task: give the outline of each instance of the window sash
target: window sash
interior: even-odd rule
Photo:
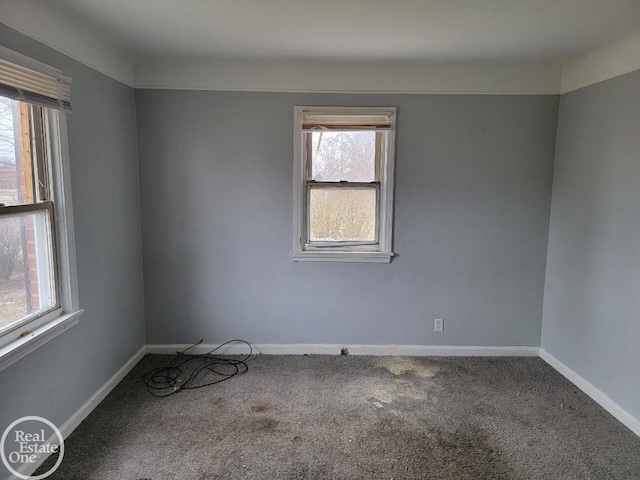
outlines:
[[[23,213],[25,213],[43,210],[48,210],[53,213],[53,201],[44,201],[37,203],[30,203],[14,205],[0,205],[0,216],[7,217],[17,216]]]
[[[10,327],[6,327],[6,331],[0,332],[0,349],[23,337],[29,336],[33,332],[58,318],[65,313],[64,309],[60,306],[56,306],[46,311],[31,315],[16,324],[12,324]],[[22,330],[19,334],[15,333]]]
[[[52,155],[51,144],[55,139],[50,136],[51,121],[50,116],[58,113],[52,109],[47,109],[40,104],[29,103],[22,98],[17,98],[20,103],[21,112],[26,115],[26,122],[22,127],[24,134],[28,135],[29,151],[28,157],[23,158],[24,168],[29,164],[28,177],[23,180],[29,184],[25,186],[31,193],[27,194],[26,202],[13,205],[0,205],[0,218],[7,218],[40,211],[47,211],[49,234],[45,240],[51,252],[51,268],[49,281],[53,282],[53,294],[55,298],[55,304],[45,310],[39,310],[27,316],[0,329],[0,346],[14,338],[13,332],[27,328],[28,333],[47,323],[44,319],[49,319],[53,312],[62,312],[61,285],[61,279],[54,204],[52,200],[52,181],[50,165],[53,159]],[[5,95],[0,84],[0,95]],[[2,62],[0,57],[0,67]]]
[[[49,121],[45,110],[40,106],[18,101],[20,111],[21,121],[19,136],[24,134],[22,151],[19,156],[22,164],[20,174],[24,179],[24,188],[22,202],[26,204],[34,204],[51,200],[51,176],[49,161],[51,154],[48,135]],[[25,141],[29,146],[24,145]]]
[[[50,247],[52,254],[52,270],[51,275],[54,284],[55,304],[47,309],[38,311],[23,318],[4,327],[0,328],[0,346],[4,343],[3,338],[9,336],[13,332],[20,329],[29,324],[29,332],[42,325],[47,322],[36,322],[37,326],[31,325],[35,320],[47,317],[54,311],[61,311],[60,282],[57,241],[57,237],[55,229],[55,223],[54,206],[52,200],[38,203],[4,206],[0,206],[0,218],[8,218],[21,216],[22,214],[43,211],[47,212],[49,219],[50,238],[48,239],[51,243]]]
[[[305,243],[305,248],[332,248],[351,246],[372,246],[377,248],[379,244],[380,214],[380,182],[370,182],[366,183],[360,182],[318,182],[311,180],[307,182],[305,201],[305,230],[306,234]],[[375,217],[374,240],[333,240],[311,241],[311,215],[310,198],[312,189],[342,189],[340,188],[361,189],[371,189],[375,191]]]
[[[383,132],[376,128],[374,168],[374,181],[368,182],[332,181],[318,181],[311,178],[311,174],[313,166],[313,157],[312,134],[314,130],[306,130],[303,122],[304,151],[306,160],[305,165],[306,190],[305,195],[305,230],[304,249],[322,249],[363,246],[372,248],[376,252],[379,246],[380,216],[380,176],[383,139]],[[344,241],[340,240],[320,241],[311,240],[310,202],[311,188],[375,189],[375,217],[374,240],[370,241],[362,240],[354,240]],[[332,115],[319,115],[315,117],[336,119],[335,123],[337,131],[354,131],[367,130],[367,128],[344,127],[348,121],[363,121],[362,117],[348,117]],[[386,116],[377,116],[381,121],[386,120]]]
[[[313,131],[303,131],[303,138],[305,162],[305,173],[304,177],[309,181],[313,181],[311,176],[313,169],[313,142],[312,135]],[[384,145],[384,138],[385,136],[383,132],[377,131],[376,135],[375,144],[374,173],[374,182],[380,183],[380,175],[382,159],[382,149]],[[336,131],[359,131],[357,130],[340,128]],[[331,182],[316,181],[316,182],[329,183]]]

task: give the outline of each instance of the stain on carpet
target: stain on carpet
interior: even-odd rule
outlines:
[[[229,423],[228,428],[229,431],[234,432],[238,435],[248,436],[255,435],[262,435],[268,433],[274,432],[279,422],[275,419],[270,417],[250,417],[242,416]]]
[[[527,478],[514,472],[490,435],[475,428],[459,429],[453,432],[416,426],[398,419],[386,419],[368,431],[366,448],[374,448],[367,453],[374,455],[378,454],[392,460],[394,464],[394,478],[447,479],[467,480],[492,479],[522,479]]]
[[[413,375],[422,378],[433,378],[438,373],[439,367],[432,365],[427,365],[418,358],[412,357],[382,357],[379,361],[380,366],[384,368],[394,375],[398,376],[407,375]]]
[[[433,388],[429,388],[412,381],[399,378],[392,382],[380,382],[373,384],[369,390],[370,396],[376,400],[385,404],[389,404],[404,397],[416,401],[423,401],[427,399],[430,392]]]
[[[264,403],[263,403],[251,406],[251,411],[254,413],[261,413],[275,409],[272,405]]]

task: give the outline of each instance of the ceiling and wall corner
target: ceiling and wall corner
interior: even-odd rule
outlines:
[[[133,87],[135,82],[134,73],[134,58],[130,53],[120,47],[104,33],[99,31],[81,20],[59,10],[50,2],[10,1],[1,1],[0,6],[0,22],[17,31],[111,78],[127,85]]]
[[[358,93],[547,94],[564,93],[632,71],[640,69],[640,31],[635,12],[637,0],[618,0],[604,11],[601,3],[592,0],[580,10],[576,0],[568,0],[550,6],[531,1],[495,10],[495,5],[481,5],[471,2],[454,8],[442,2],[419,6],[413,17],[407,12],[383,11],[385,15],[395,21],[388,45],[379,42],[380,56],[375,56],[365,42],[355,42],[332,58],[326,55],[330,45],[315,45],[309,38],[327,33],[314,29],[307,37],[298,25],[288,34],[298,38],[297,42],[286,41],[288,36],[279,31],[285,22],[293,22],[304,14],[303,8],[294,9],[288,0],[204,4],[187,1],[178,12],[168,1],[157,3],[147,0],[131,5],[123,0],[101,3],[94,0],[48,2],[29,0],[4,0],[0,5],[0,22],[110,77],[135,88],[252,91]],[[199,8],[211,12],[220,10],[220,15],[200,16],[191,25],[183,20]],[[367,27],[385,28],[383,16],[372,19],[360,16]],[[330,38],[345,41],[343,24]],[[491,35],[482,31],[482,26],[501,30],[499,34]],[[406,35],[398,35],[399,22],[406,23]],[[415,46],[418,41],[431,42],[421,50]],[[243,29],[233,25],[234,19],[244,22]],[[453,34],[456,27],[473,33]],[[205,33],[215,40],[209,44],[203,41]],[[325,19],[326,12],[319,8],[315,13]],[[496,13],[502,14],[502,22],[494,19]],[[222,45],[223,34],[231,38]],[[594,32],[589,38],[586,32],[589,27]],[[299,55],[304,47],[310,55]],[[423,33],[427,25],[433,32]],[[167,9],[175,19],[167,18]],[[204,34],[208,21],[212,25]]]
[[[640,69],[640,29],[622,39],[598,49],[587,55],[574,60],[564,65],[562,71],[561,93],[565,93],[635,71]]]

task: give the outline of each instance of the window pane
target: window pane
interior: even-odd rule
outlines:
[[[53,253],[51,247],[51,235],[48,211],[42,210],[9,217],[0,217],[0,332],[30,315],[48,310],[57,305],[53,266]]]
[[[0,96],[0,203],[11,205],[33,202],[33,171],[31,159],[31,145],[29,133],[29,105]]]
[[[310,241],[375,241],[376,205],[376,188],[348,188],[311,188],[310,193]]]
[[[318,181],[335,181],[370,182],[375,180],[376,138],[376,131],[323,131],[321,132],[312,132],[311,160],[311,179]]]

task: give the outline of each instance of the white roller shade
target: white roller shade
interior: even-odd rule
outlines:
[[[49,66],[6,48],[0,46],[0,95],[22,101],[50,108],[71,112],[70,86],[71,78],[64,75],[59,71]]]
[[[390,130],[392,123],[392,118],[395,112],[390,112],[387,114],[362,114],[354,113],[318,114],[311,111],[302,113],[302,131],[317,130]]]

